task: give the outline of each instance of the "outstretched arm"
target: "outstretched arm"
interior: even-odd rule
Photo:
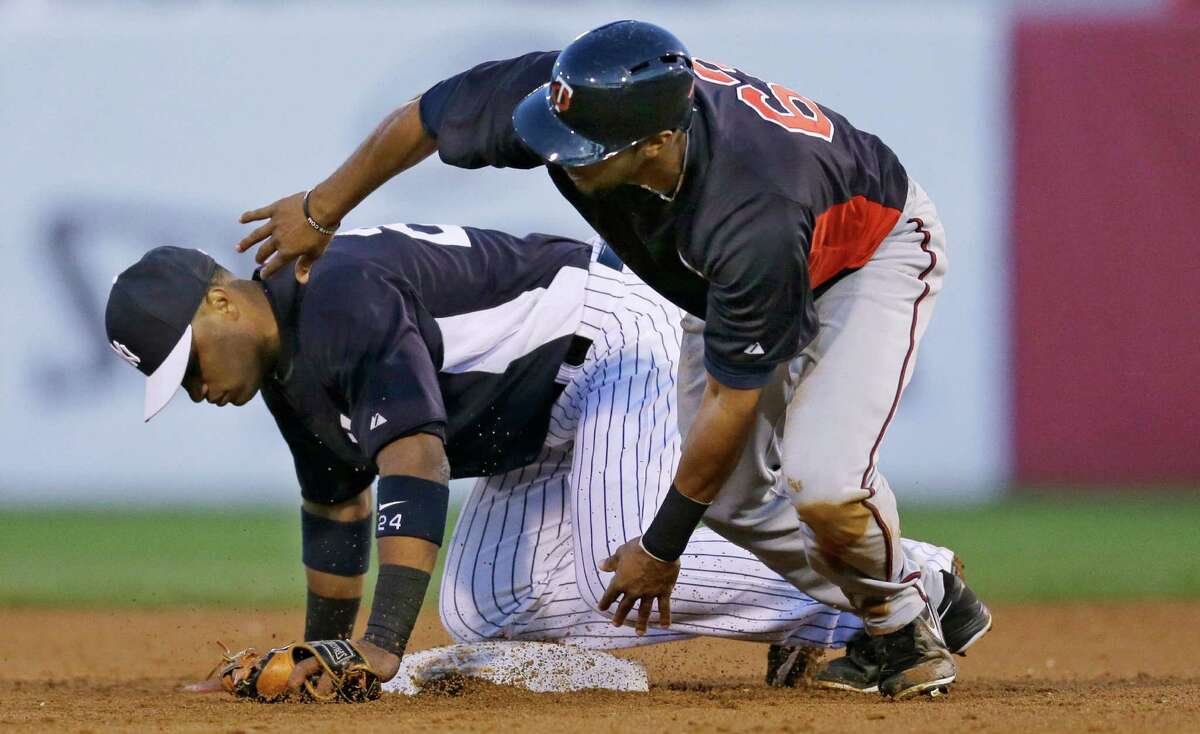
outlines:
[[[685,438],[683,453],[672,487],[638,542],[625,544],[605,563],[616,573],[600,602],[602,610],[621,598],[614,621],[619,624],[640,599],[638,629],[644,629],[654,598],[658,599],[662,622],[670,623],[663,607],[675,582],[677,562],[694,530],[736,466],[752,429],[761,393],[777,366],[794,358],[816,333],[816,318],[806,260],[806,239],[812,227],[810,213],[774,196],[757,196],[743,201],[730,201],[730,210],[708,240],[704,270],[709,281],[704,336],[704,361],[707,378],[702,404]]]
[[[312,263],[324,250],[332,237],[310,224],[309,218],[326,230],[335,230],[345,215],[385,182],[428,157],[436,148],[436,141],[425,131],[420,118],[420,100],[419,96],[389,114],[348,159],[331,175],[308,193],[308,214],[305,214],[305,191],[293,194],[264,207],[246,212],[239,218],[242,223],[266,221],[237,244],[237,249],[243,252],[261,242],[256,255],[257,262],[264,265],[263,277],[267,277],[293,259],[297,259],[297,276],[304,281]]]
[[[320,257],[344,216],[385,182],[423,160],[437,149],[443,162],[468,169],[485,166],[531,168],[543,162],[520,142],[513,129],[512,116],[517,102],[547,80],[558,52],[537,52],[510,59],[484,63],[440,82],[390,114],[341,167],[308,194],[306,215],[304,191],[243,214],[241,223],[265,222],[236,245],[241,252],[261,243],[255,259],[264,266],[264,278],[296,258],[298,278],[304,281],[314,260]]]
[[[743,448],[753,422],[761,388],[740,389],[724,385],[709,375],[703,400],[686,438],[679,467],[677,471],[675,485],[682,494],[695,501],[706,505],[715,500],[721,487],[732,471]]]
[[[686,437],[676,477],[667,498],[643,536],[628,541],[601,565],[602,570],[616,572],[599,604],[603,611],[618,602],[613,619],[614,626],[623,624],[634,606],[638,606],[637,632],[642,635],[646,631],[654,602],[658,602],[661,627],[670,626],[670,595],[679,571],[678,559],[707,506],[713,501],[736,464],[750,431],[761,389],[739,389],[725,386],[709,375],[701,406]]]
[[[365,634],[355,643],[381,680],[388,680],[396,673],[425,595],[444,531],[448,494],[449,468],[441,438],[425,433],[418,433],[395,440],[380,451],[376,459],[380,472],[376,529],[380,565],[372,611]],[[289,680],[289,687],[297,692],[305,680],[320,670],[317,660],[309,659],[296,666]],[[318,684],[318,691],[330,683],[323,679]]]

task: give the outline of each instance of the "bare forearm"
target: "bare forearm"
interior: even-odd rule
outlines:
[[[318,221],[331,224],[339,221],[365,198],[391,178],[425,159],[436,149],[436,141],[426,133],[420,121],[419,97],[406,103],[388,115],[372,133],[346,161],[330,176],[313,189],[310,199],[311,212]]]
[[[444,531],[450,471],[441,437],[426,433],[419,433],[392,441],[375,456],[381,478],[376,492],[379,506],[376,534],[380,563],[372,609],[363,640],[395,657],[390,659],[398,665],[416,621],[426,593]]]
[[[617,599],[621,600],[613,619],[614,624],[623,624],[635,603],[639,603],[638,634],[644,634],[648,625],[652,602],[657,599],[663,628],[670,626],[670,593],[679,574],[680,560],[690,538],[737,462],[755,418],[760,389],[740,390],[721,385],[710,376],[700,408],[685,440],[683,455],[673,484],[643,535],[624,544],[602,566],[602,570],[615,572],[599,602],[599,608],[606,611]]]
[[[760,390],[739,390],[722,385],[709,377],[702,404],[684,442],[683,455],[676,475],[675,486],[685,496],[701,503],[712,503],[737,463],[754,421]]]
[[[336,599],[354,599],[361,598],[363,594],[365,575],[345,576],[327,573],[306,567],[305,571],[308,590],[322,597]]]
[[[305,568],[309,594],[306,618],[306,639],[345,638],[350,636],[363,592],[365,575],[345,576],[321,572],[311,568]],[[438,546],[422,539],[403,537],[387,537],[378,539],[380,566],[401,566],[431,575],[436,561]],[[418,610],[425,591],[423,587],[411,602]]]
[[[433,543],[423,539],[410,537],[397,536],[380,538],[378,542],[379,560],[381,565],[395,565],[404,566],[431,573],[435,565],[439,547]]]

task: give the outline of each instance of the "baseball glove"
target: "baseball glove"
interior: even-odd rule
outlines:
[[[271,650],[260,656],[252,647],[236,653],[224,652],[222,661],[209,675],[219,680],[222,688],[240,698],[246,698],[260,702],[277,702],[289,698],[288,679],[297,664],[313,656],[320,664],[319,672],[304,681],[299,697],[303,701],[335,701],[355,703],[378,699],[381,694],[381,681],[354,643],[342,639],[296,643]],[[329,693],[318,692],[317,685],[322,673],[330,676],[332,687]]]

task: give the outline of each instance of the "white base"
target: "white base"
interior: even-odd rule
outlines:
[[[385,692],[415,695],[426,685],[448,675],[457,675],[481,679],[495,684],[516,686],[535,692],[562,692],[593,689],[639,692],[648,692],[648,678],[644,667],[639,663],[622,659],[603,652],[543,642],[492,641],[439,647],[406,655],[396,676],[382,685]]]

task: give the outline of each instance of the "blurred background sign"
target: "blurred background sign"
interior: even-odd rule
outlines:
[[[1026,22],[1016,27],[1013,94],[1015,185],[1013,228],[1016,297],[1014,302],[1015,470],[1026,481],[1116,485],[1127,483],[1194,483],[1200,474],[1200,258],[1195,221],[1200,185],[1200,3],[1187,2],[1196,12],[1167,16]]]

